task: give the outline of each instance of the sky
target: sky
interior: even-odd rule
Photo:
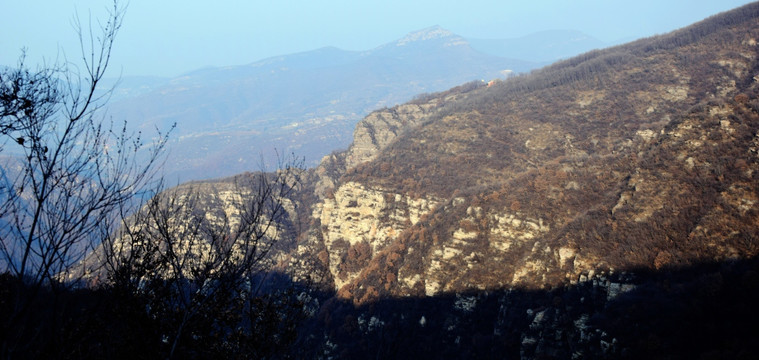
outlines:
[[[578,30],[608,43],[635,39],[667,32],[750,2],[745,0],[468,0],[415,1],[411,0],[274,0],[203,0],[119,0],[127,7],[124,20],[116,41],[109,76],[156,76],[171,77],[204,67],[248,64],[269,57],[333,46],[346,50],[368,50],[403,37],[406,33],[437,25],[462,36],[473,38],[513,38],[544,30]],[[63,57],[75,59],[80,50],[72,23],[76,15],[85,25],[91,18],[93,24],[106,19],[112,0],[3,0],[0,4],[0,65],[15,65],[23,47],[27,53],[27,64],[49,63]]]

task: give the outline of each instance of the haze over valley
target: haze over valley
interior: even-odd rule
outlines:
[[[598,47],[600,41],[576,32],[558,31],[517,39],[484,42],[481,51],[471,46],[468,40],[440,27],[435,26],[410,33],[401,39],[366,51],[346,51],[331,47],[265,59],[247,65],[197,70],[172,79],[124,78],[118,85],[107,110],[113,118],[138,119],[136,125],[145,132],[156,126],[162,129],[176,122],[174,138],[169,145],[170,156],[165,169],[168,178],[181,177],[182,181],[228,176],[257,168],[262,159],[256,154],[264,154],[264,161],[274,164],[276,156],[291,153],[305,157],[309,166],[317,165],[324,155],[349,146],[355,124],[371,111],[399,104],[426,93],[441,91],[468,81],[502,79],[534,69],[551,61]]]

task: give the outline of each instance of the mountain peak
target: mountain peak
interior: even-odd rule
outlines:
[[[424,29],[409,33],[404,37],[396,42],[396,46],[404,46],[413,42],[443,39],[448,39],[447,46],[456,45],[462,45],[467,44],[465,39],[448,30],[436,25],[436,26],[429,27]]]

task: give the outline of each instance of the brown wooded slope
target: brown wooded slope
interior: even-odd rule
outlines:
[[[759,4],[753,3],[665,35],[582,55],[529,74],[463,93],[402,132],[373,159],[350,168],[335,186],[336,192],[347,185],[401,196],[408,205],[417,200],[428,200],[435,205],[378,242],[347,238],[325,261],[338,273],[354,273],[343,277],[342,295],[363,303],[382,296],[427,295],[471,289],[491,289],[518,286],[532,288],[549,287],[577,281],[584,274],[612,269],[663,268],[714,260],[749,258],[759,254],[759,80]],[[331,229],[322,217],[321,232]]]

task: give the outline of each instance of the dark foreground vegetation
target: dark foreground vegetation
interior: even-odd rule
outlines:
[[[255,296],[244,297],[239,293],[219,294],[196,309],[187,309],[176,296],[175,284],[158,280],[142,284],[140,290],[121,286],[108,286],[62,289],[51,287],[36,289],[7,273],[0,277],[0,339],[3,345],[1,356],[6,359],[119,359],[267,358],[278,357],[289,352],[296,339],[298,327],[306,315],[307,305],[305,296],[308,292],[299,288],[282,275],[270,274]],[[184,285],[189,289],[193,287],[189,283]],[[32,298],[32,302],[20,302]]]
[[[646,270],[598,274],[574,285],[541,291],[515,289],[440,295],[435,297],[384,299],[362,307],[295,284],[284,275],[271,274],[266,287],[258,296],[243,300],[232,296],[225,299],[236,305],[213,303],[201,309],[191,322],[184,323],[187,330],[173,350],[167,334],[181,323],[182,314],[162,297],[162,282],[144,285],[155,290],[151,295],[113,286],[62,290],[51,288],[36,290],[7,274],[0,277],[0,317],[3,343],[12,345],[13,353],[4,348],[3,358],[76,359],[99,358],[162,359],[173,353],[173,358],[462,358],[550,358],[751,359],[759,351],[757,322],[759,317],[759,259],[704,264],[685,268],[651,272]],[[10,309],[19,306],[26,308],[23,322],[8,327]],[[33,303],[18,304],[31,291],[42,291]]]

